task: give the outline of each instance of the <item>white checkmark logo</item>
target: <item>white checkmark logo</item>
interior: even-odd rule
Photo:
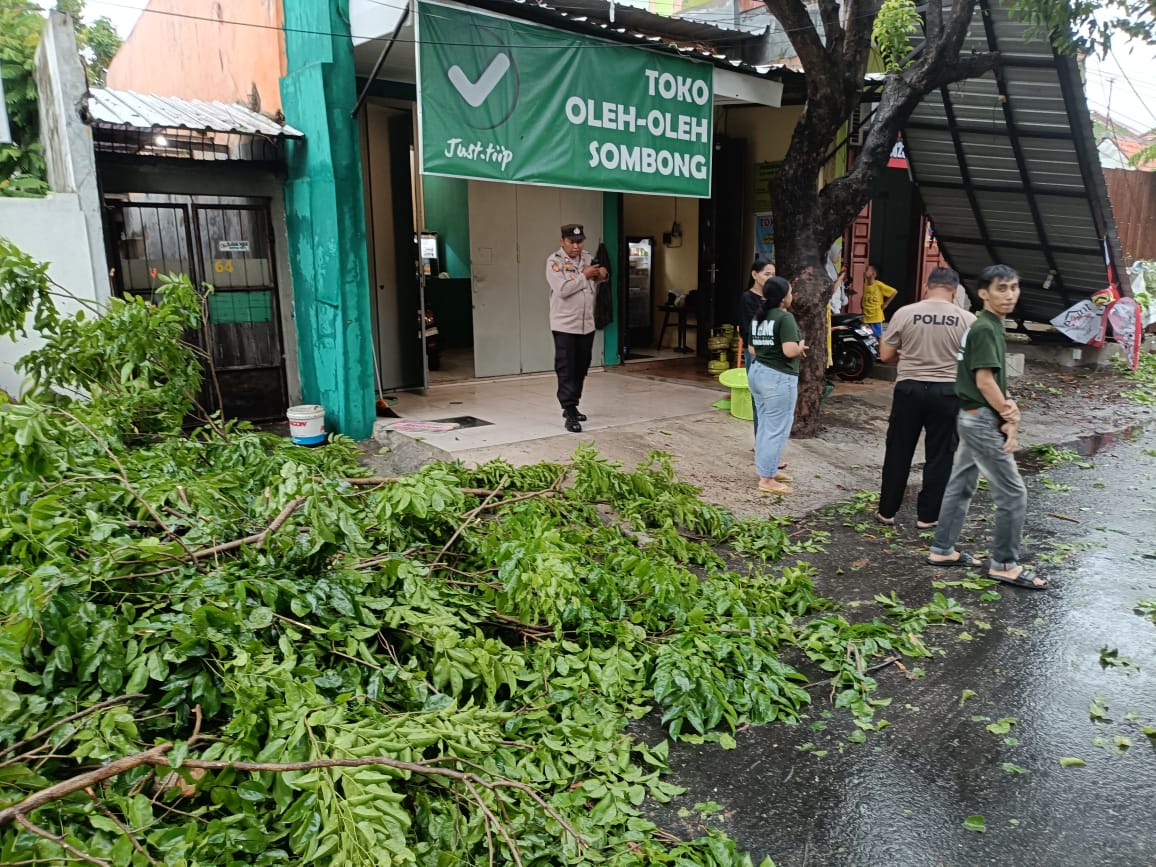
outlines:
[[[472,107],[476,108],[484,102],[509,69],[511,64],[508,55],[504,53],[500,53],[493,58],[489,65],[476,82],[471,82],[459,65],[455,65],[448,70],[448,76],[450,81],[465,101]]]

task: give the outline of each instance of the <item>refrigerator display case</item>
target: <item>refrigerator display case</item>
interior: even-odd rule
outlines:
[[[653,341],[654,279],[654,261],[655,241],[653,237],[628,237],[627,241],[628,249],[628,277],[626,315],[626,327],[630,347],[649,347]]]

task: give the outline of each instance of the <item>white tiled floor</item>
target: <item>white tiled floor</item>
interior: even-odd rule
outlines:
[[[488,421],[491,425],[440,432],[408,433],[450,453],[483,447],[565,435],[561,411],[556,398],[557,381],[553,373],[533,375],[432,386],[425,395],[400,392],[394,409],[403,419],[429,421],[460,416],[471,416]],[[581,409],[589,418],[583,425],[585,431],[596,431],[636,423],[711,411],[712,403],[727,395],[718,390],[626,375],[595,368],[587,377]]]

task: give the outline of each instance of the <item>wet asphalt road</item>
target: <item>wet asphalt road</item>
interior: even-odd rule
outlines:
[[[758,860],[768,854],[779,867],[1015,865],[1019,867],[1156,866],[1156,740],[1143,734],[1144,725],[1156,729],[1156,622],[1134,611],[1138,600],[1156,600],[1156,431],[1133,431],[1131,438],[1078,444],[1083,451],[1100,448],[1094,456],[1025,472],[1030,497],[1024,560],[1037,563],[1053,585],[1045,593],[1000,586],[1000,599],[983,603],[977,590],[949,586],[942,591],[970,609],[966,625],[933,628],[924,638],[943,654],[905,663],[926,673],[913,680],[893,666],[879,671],[877,696],[894,699],[876,715],[891,724],[858,744],[846,741],[855,728],[849,712],[832,707],[825,694],[817,695],[808,719],[796,726],[773,725],[740,730],[737,749],[726,752],[716,745],[671,745],[672,779],[690,791],[654,817],[667,829],[687,837],[711,827],[724,829]],[[914,530],[909,498],[896,531],[882,531],[865,513],[810,516],[801,524],[833,533],[825,554],[809,557],[818,566],[817,591],[843,603],[849,620],[881,613],[870,601],[874,593],[895,591],[910,606],[924,604],[935,591],[931,582],[963,577],[924,565],[927,541]],[[962,550],[985,551],[991,505],[983,491],[974,502]],[[1014,718],[1006,735],[989,732],[987,724]],[[984,817],[983,834],[964,827],[970,816]],[[1082,758],[1087,766],[1061,767],[1062,757]],[[1102,665],[1102,650],[1115,653],[1116,665]],[[1021,774],[1003,769],[1004,762],[1025,769]],[[695,808],[710,801],[722,808]],[[966,689],[976,694],[960,704]]]

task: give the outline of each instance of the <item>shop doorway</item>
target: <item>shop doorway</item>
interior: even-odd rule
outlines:
[[[370,310],[372,315],[376,387],[378,392],[426,387],[428,366],[424,357],[424,326],[420,263],[420,249],[416,232],[413,144],[413,115],[410,107],[379,104],[371,101],[365,105],[362,116],[362,154],[369,268],[371,280]]]
[[[634,194],[623,194],[622,207],[626,282],[618,314],[625,327],[620,332],[624,361],[649,363],[658,360],[683,357],[682,348],[695,345],[698,329],[700,200],[695,198]]]

